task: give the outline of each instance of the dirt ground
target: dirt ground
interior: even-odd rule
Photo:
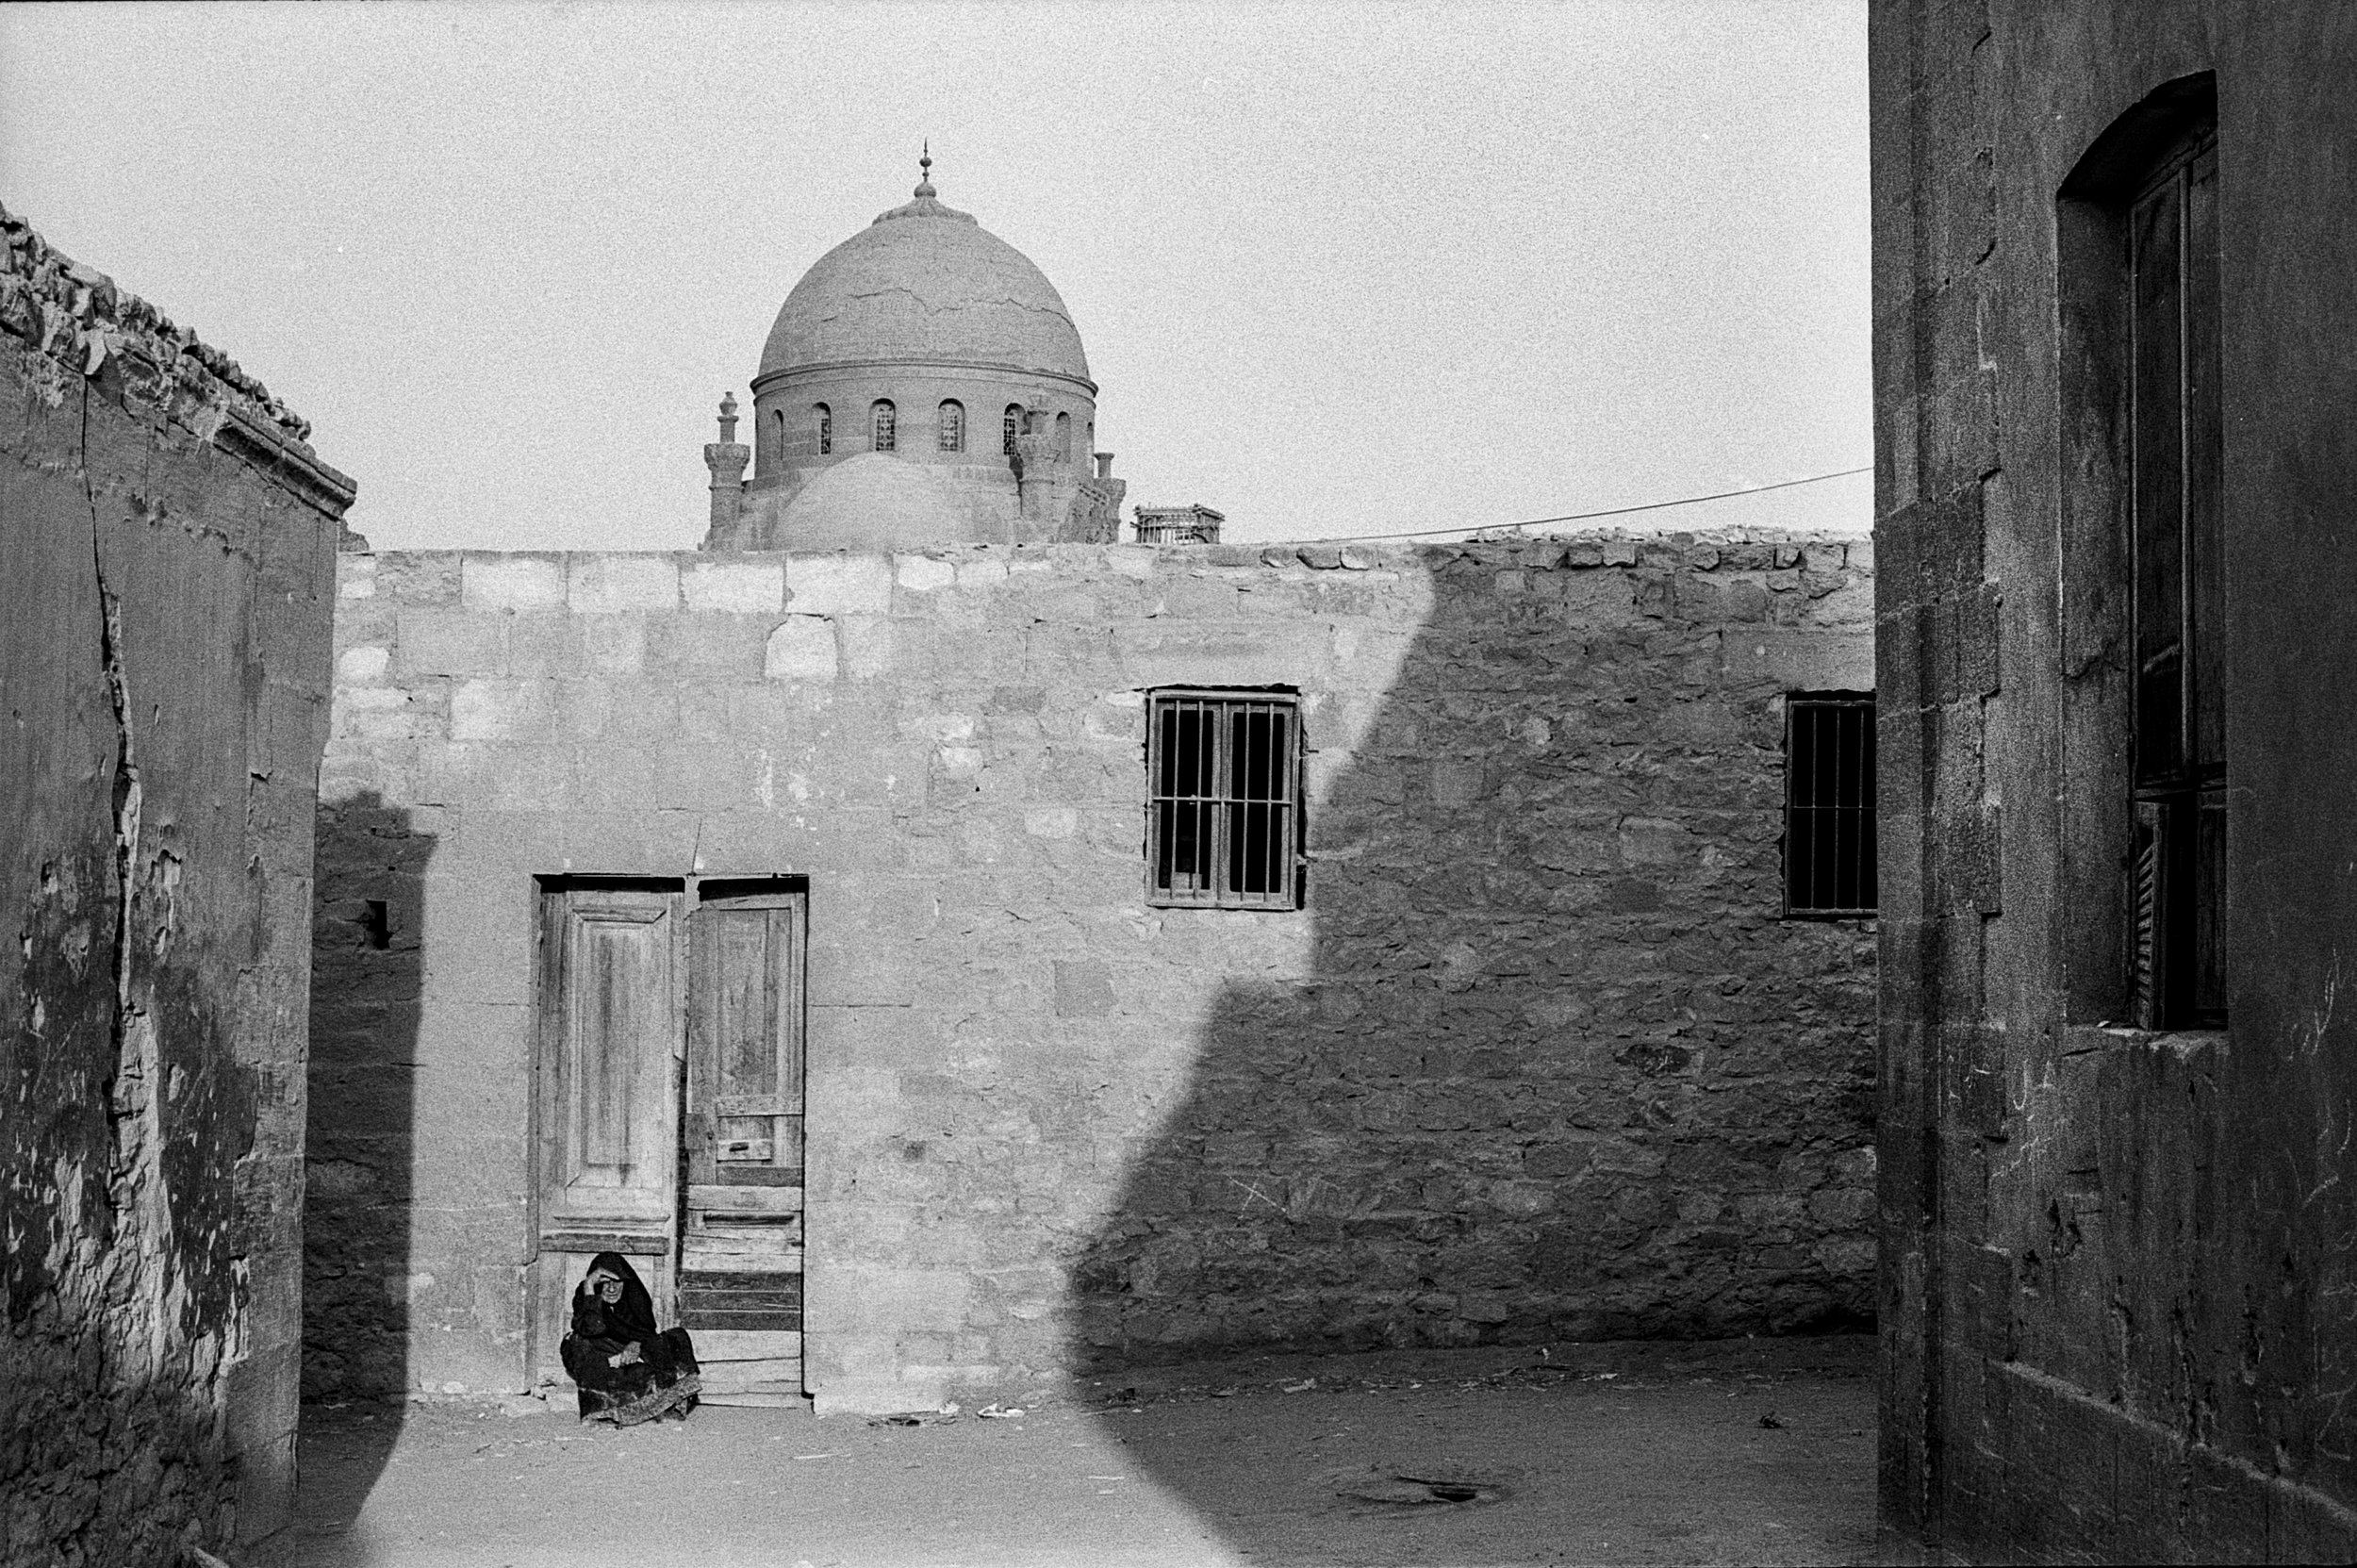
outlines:
[[[305,1408],[299,1522],[254,1560],[257,1567],[636,1568],[659,1564],[793,1568],[1197,1568],[1713,1562],[1819,1563],[1871,1560],[1874,1437],[1871,1339],[1843,1337],[1698,1345],[1628,1344],[1249,1359],[1152,1369],[1058,1389],[1012,1418],[954,1417],[912,1427],[778,1411],[701,1408],[686,1423],[613,1431],[542,1405]]]

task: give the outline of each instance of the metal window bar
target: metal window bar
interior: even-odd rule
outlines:
[[[1787,915],[1828,917],[1865,917],[1876,912],[1877,849],[1874,815],[1874,708],[1871,697],[1794,699],[1788,703],[1785,858]]]
[[[1300,741],[1296,705],[1289,696],[1175,691],[1155,694],[1149,705],[1148,901],[1160,905],[1277,909],[1298,908]]]

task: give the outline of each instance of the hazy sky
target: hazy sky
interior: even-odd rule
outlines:
[[[1863,0],[1656,0],[1534,6],[1014,5],[0,7],[0,203],[223,349],[315,424],[314,446],[361,485],[352,521],[383,547],[690,548],[706,523],[704,443],[722,390],[745,394],[772,317],[797,278],[825,251],[910,193],[920,139],[931,137],[940,194],[1035,260],[1072,307],[1100,387],[1097,434],[1137,503],[1208,503],[1247,540],[1492,524],[1794,478],[1871,462]],[[1868,525],[1871,485],[1867,476],[1646,517],[1645,525]]]

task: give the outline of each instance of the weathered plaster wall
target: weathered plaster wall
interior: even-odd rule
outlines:
[[[343,560],[335,731],[324,767],[312,1110],[311,1375],[322,1391],[507,1389],[521,1378],[534,875],[807,873],[811,889],[808,1378],[823,1407],[899,1408],[1074,1367],[1257,1344],[1463,1343],[1561,1334],[1728,1334],[1856,1323],[1871,1311],[1871,927],[1780,920],[1781,693],[1871,685],[1869,553],[1862,541],[1596,536],[1428,548],[966,548],[922,555],[381,555]],[[1312,859],[1308,907],[1293,914],[1150,910],[1143,900],[1144,690],[1167,684],[1295,685],[1306,706]]]
[[[1883,1511],[1893,1532],[1966,1560],[2347,1560],[2357,1549],[2357,1253],[2350,1129],[2357,1111],[2357,1022],[2335,1001],[2357,914],[2357,732],[2352,731],[2357,469],[2357,249],[2348,219],[2357,151],[2357,22],[2345,8],[2170,0],[2083,0],[2069,5],[1880,0],[1872,12],[1882,793]],[[2220,207],[2230,770],[2230,1031],[2161,1036],[2100,1026],[2125,1015],[2125,520],[2085,453],[2115,419],[2068,406],[2066,380],[2118,354],[2116,338],[2059,338],[2057,189],[2100,134],[2166,82],[2216,72]]]
[[[0,950],[6,1074],[0,1127],[0,1214],[8,1338],[0,1353],[0,1539],[9,1564],[171,1562],[191,1542],[221,1547],[274,1528],[291,1501],[300,1333],[302,1149],[310,864],[317,767],[326,730],[334,554],[349,485],[310,458],[303,427],[223,357],[0,212],[0,689],[9,722],[0,757],[0,882],[10,924]]]

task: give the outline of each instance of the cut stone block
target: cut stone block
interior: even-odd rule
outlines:
[[[469,609],[525,609],[562,608],[566,602],[565,566],[559,557],[520,555],[490,556],[470,554],[462,560],[462,601]]]
[[[833,621],[822,616],[791,615],[771,633],[765,651],[764,672],[768,679],[802,683],[834,682],[840,669]]]

